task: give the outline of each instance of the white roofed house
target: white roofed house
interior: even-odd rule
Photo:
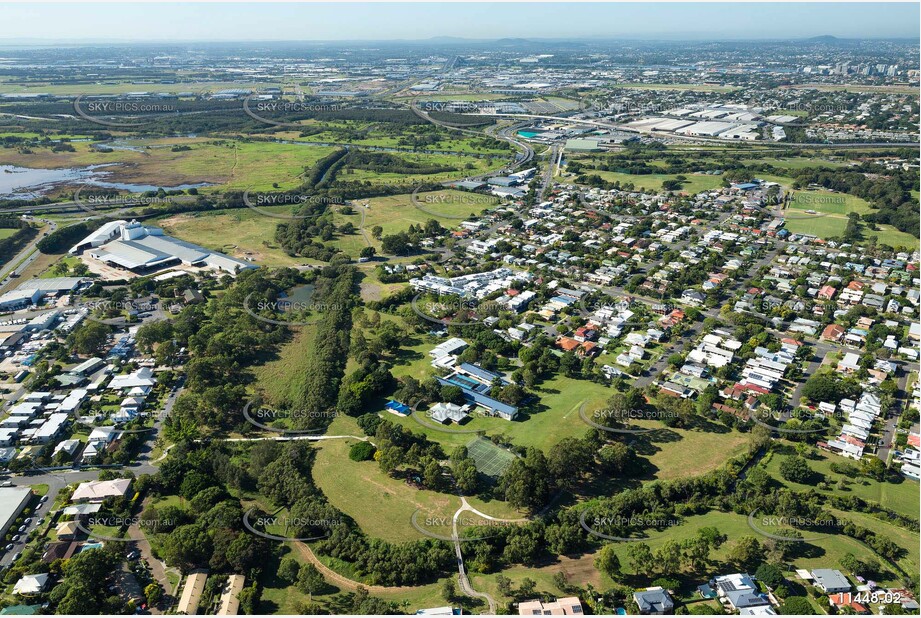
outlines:
[[[837,368],[838,372],[851,373],[859,371],[861,358],[858,354],[847,352],[844,356],[842,360],[838,363]]]
[[[46,573],[36,574],[25,575],[18,580],[14,586],[13,590],[13,594],[20,596],[32,596],[40,594],[45,590],[50,576]]]
[[[431,350],[430,349],[429,355],[436,360],[448,355],[455,355],[464,351],[468,346],[467,342],[457,337],[446,340]]]
[[[68,439],[60,442],[56,445],[51,456],[56,456],[62,452],[69,458],[73,457],[81,445],[80,441],[76,439]]]
[[[142,367],[133,373],[129,374],[114,376],[107,388],[113,390],[119,390],[123,391],[138,388],[144,389],[145,393],[149,391],[156,383],[153,370],[148,367]]]
[[[438,402],[429,410],[429,415],[431,419],[439,423],[444,423],[447,421],[452,421],[459,424],[468,416],[469,405],[460,406],[449,402]]]
[[[118,497],[126,495],[129,489],[131,483],[131,479],[115,479],[106,481],[94,481],[81,483],[74,492],[71,497],[71,502],[79,502],[83,501],[92,502],[101,502],[110,497]]]
[[[116,431],[114,427],[98,427],[94,428],[87,439],[87,443],[81,458],[83,462],[90,462],[102,453],[116,437]]]

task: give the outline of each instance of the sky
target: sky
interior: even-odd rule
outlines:
[[[119,3],[17,4],[0,3],[0,44],[33,40],[56,41],[102,40],[131,41],[310,41],[420,39],[445,36],[479,39],[512,38],[605,38],[732,39],[794,38],[829,35],[845,38],[919,37],[921,6],[918,2],[890,3],[555,3],[257,3]]]

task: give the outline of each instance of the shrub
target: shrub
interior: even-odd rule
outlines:
[[[371,443],[362,441],[363,442],[358,442],[352,445],[349,452],[349,458],[354,461],[364,461],[372,459],[376,450],[375,446]]]

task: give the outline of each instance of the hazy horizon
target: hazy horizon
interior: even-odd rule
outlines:
[[[460,38],[474,40],[514,38],[545,40],[755,40],[784,40],[828,36],[849,39],[918,39],[921,8],[917,3],[657,3],[558,3],[349,3],[286,4],[282,3],[118,4],[0,4],[6,20],[0,25],[0,45],[159,43],[302,42],[328,43],[351,41],[381,42]],[[354,18],[343,21],[343,13]]]

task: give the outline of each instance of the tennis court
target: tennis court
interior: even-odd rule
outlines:
[[[476,469],[481,473],[494,478],[498,478],[516,457],[513,453],[497,446],[487,439],[478,437],[466,445],[469,455],[474,461]]]

